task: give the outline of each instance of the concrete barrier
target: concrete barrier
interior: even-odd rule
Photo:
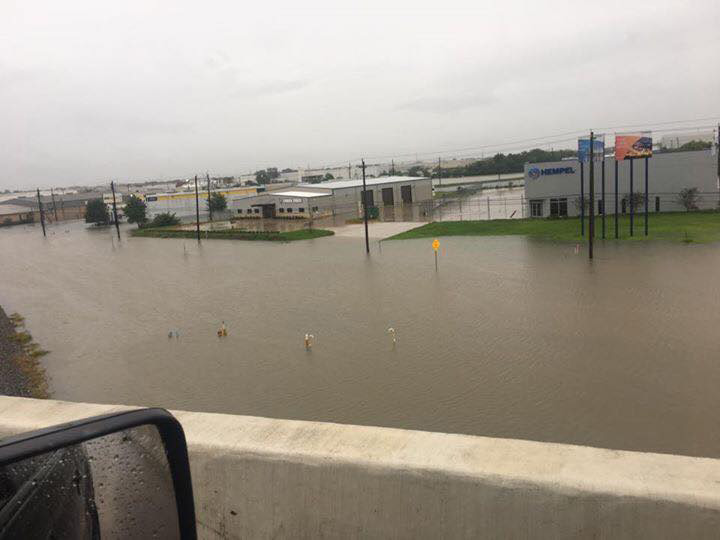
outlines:
[[[184,427],[188,441],[200,537],[207,538],[718,538],[720,534],[720,460],[611,450],[559,444],[380,428],[217,414],[173,411]],[[0,437],[129,407],[0,397]]]

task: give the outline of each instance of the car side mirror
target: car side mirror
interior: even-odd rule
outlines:
[[[21,538],[95,539],[102,538],[169,538],[196,539],[194,505],[186,442],[181,425],[170,413],[162,409],[140,409],[90,418],[19,435],[0,441],[0,539]]]

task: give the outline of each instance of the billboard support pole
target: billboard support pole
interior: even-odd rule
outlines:
[[[584,213],[585,207],[584,184],[584,162],[580,161],[580,207],[581,229],[581,236],[585,236],[585,217]]]
[[[644,204],[644,235],[648,237],[648,205],[649,201],[648,186],[648,169],[649,161],[648,157],[644,157],[645,165],[645,174],[644,179],[645,183]]]
[[[630,173],[630,198],[629,202],[630,206],[630,236],[632,237],[634,234],[634,180],[633,176],[634,166],[634,162],[633,158],[629,159]]]
[[[594,205],[595,190],[594,181],[594,134],[591,130],[590,134],[589,145],[590,150],[589,153],[589,229],[588,234],[589,244],[589,248],[588,252],[590,261],[593,259],[593,245],[595,232],[594,223]]]
[[[602,239],[606,239],[606,200],[605,177],[605,166],[604,145],[603,148],[603,152],[601,170],[601,178],[602,200]]]
[[[619,234],[618,211],[619,211],[618,204],[618,191],[619,187],[618,182],[618,162],[615,158],[614,165],[614,177],[615,199],[615,212],[614,216],[615,234],[615,239],[619,239]]]

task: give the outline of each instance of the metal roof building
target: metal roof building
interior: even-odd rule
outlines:
[[[255,197],[243,198],[228,203],[228,207],[237,217],[268,218],[298,218],[307,218],[338,213],[358,213],[361,209],[363,180],[352,180],[333,180],[314,184],[300,183],[293,187],[259,194]],[[368,207],[379,206],[390,207],[410,205],[432,199],[432,187],[430,178],[420,177],[389,176],[366,179]]]

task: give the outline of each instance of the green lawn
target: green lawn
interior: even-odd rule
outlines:
[[[528,219],[477,221],[433,222],[391,237],[395,240],[447,236],[488,236],[519,235],[559,242],[580,243],[586,241],[580,234],[580,218],[567,219]],[[649,213],[649,237],[644,237],[644,221],[643,214],[635,216],[633,238],[629,234],[629,216],[621,216],[619,220],[619,236],[621,240],[641,241],[648,240],[659,240],[683,242],[713,242],[720,241],[720,211],[703,211],[701,212]],[[606,237],[614,242],[614,216],[606,216]],[[596,238],[600,240],[602,231],[601,218],[596,218]]]
[[[283,241],[285,242],[318,238],[333,235],[334,232],[322,229],[307,229],[285,232],[259,231],[249,231],[237,229],[226,229],[228,230],[205,231],[201,231],[201,238],[216,239],[248,240],[253,241]],[[166,238],[196,238],[196,230],[182,230],[171,227],[166,228],[153,228],[135,229],[131,231],[132,236],[141,237]]]

